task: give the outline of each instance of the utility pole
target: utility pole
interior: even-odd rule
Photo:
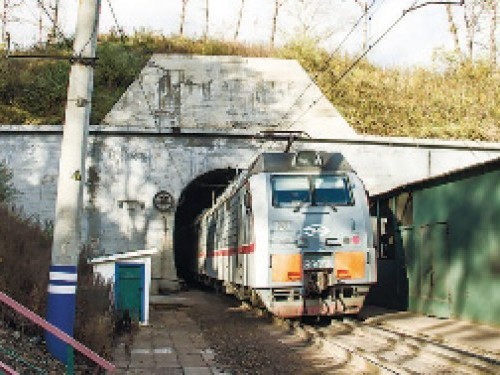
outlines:
[[[97,37],[100,0],[80,0],[73,51],[72,65],[70,73],[60,158],[55,222],[48,292],[47,320],[72,336],[75,319],[77,272],[77,264],[81,246],[81,215],[83,203],[83,187],[85,179],[85,165],[91,100],[93,85],[93,75]],[[65,362],[67,357],[67,349],[64,343],[47,332],[46,339],[48,350],[58,359]]]

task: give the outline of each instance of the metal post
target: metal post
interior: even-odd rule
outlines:
[[[72,347],[69,345],[67,345],[67,354],[66,371],[66,375],[74,375],[74,352],[73,347]]]
[[[83,202],[83,186],[85,178],[85,164],[93,78],[93,63],[95,58],[100,0],[79,0],[79,6],[74,45],[74,54],[70,74],[60,159],[52,256],[48,293],[47,320],[71,336],[73,335],[75,316],[77,270],[77,263],[81,245],[81,214]],[[47,347],[54,356],[63,362],[67,359],[66,344],[47,332],[46,335]]]

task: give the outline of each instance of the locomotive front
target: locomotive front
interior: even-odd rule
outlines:
[[[256,289],[260,299],[274,315],[288,317],[352,314],[359,312],[370,285],[376,282],[376,258],[365,190],[362,183],[340,153],[300,152],[294,155],[286,154],[266,154],[261,164],[262,172],[251,178],[257,194],[267,199],[267,204],[253,208],[256,227],[262,229],[255,232],[257,262],[256,267],[268,265],[257,271],[268,282]]]

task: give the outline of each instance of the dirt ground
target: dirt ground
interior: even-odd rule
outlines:
[[[273,324],[272,319],[265,316],[260,316],[254,311],[250,311],[244,307],[233,296],[218,295],[211,291],[202,291],[194,289],[187,292],[196,303],[185,311],[198,324],[206,341],[210,344],[216,353],[216,359],[219,366],[224,366],[227,371],[232,374],[324,374],[328,364],[311,344],[305,340],[291,334],[286,328]]]

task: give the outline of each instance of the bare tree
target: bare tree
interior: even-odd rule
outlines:
[[[484,9],[482,5],[480,0],[474,0],[472,1],[466,1],[464,4],[464,14],[463,12],[466,35],[466,44],[467,56],[472,62],[474,55],[474,45],[476,34],[478,31],[479,25],[479,21],[481,13]]]
[[[279,10],[286,0],[275,0],[274,6],[274,10],[272,20],[272,29],[271,33],[270,44],[271,48],[273,48],[275,44],[275,40],[277,27],[277,22],[279,11]]]
[[[59,19],[59,5],[60,1],[59,0],[55,0],[52,4],[51,6],[52,10],[52,26],[48,36],[48,41],[49,43],[53,43],[57,42],[58,29]]]
[[[454,44],[454,49],[458,56],[461,52],[460,43],[458,32],[458,28],[452,13],[452,6],[448,4],[446,7],[447,16],[448,18],[449,30],[452,36]]]
[[[497,42],[496,38],[497,20],[498,0],[490,0],[491,13],[490,28],[490,36],[489,40],[490,48],[490,61],[494,68],[497,64]]]
[[[184,34],[185,18],[186,14],[186,10],[187,4],[189,1],[190,0],[181,0],[182,4],[180,19],[180,25],[179,32],[180,36],[183,36]]]
[[[307,39],[316,43],[328,44],[329,40],[338,33],[344,30],[345,24],[351,17],[352,8],[340,0],[296,0],[298,1],[288,2],[286,9],[289,23],[287,30],[287,36],[292,38]]]
[[[368,0],[355,0],[355,1],[360,7],[363,13],[363,36],[362,49],[364,52],[367,48],[368,44],[368,29],[369,25],[368,6]]]
[[[452,36],[455,50],[458,55],[466,58],[471,61],[476,58],[477,52],[484,52],[489,50],[490,59],[493,64],[496,64],[496,33],[498,0],[464,0],[463,6],[459,8],[453,8],[455,12],[452,9],[451,5],[446,5],[446,10],[448,18],[449,30]],[[460,19],[456,17],[460,10],[462,14],[462,27],[460,27]]]
[[[243,13],[244,6],[245,4],[245,0],[241,0],[241,3],[240,8],[238,13],[238,17],[237,21],[236,28],[234,36],[234,40],[236,40],[238,38],[241,26],[242,17]]]
[[[3,0],[2,18],[2,22],[1,39],[2,37],[1,43],[6,43],[7,34],[7,30],[8,10],[8,4],[9,6],[8,0]]]
[[[206,0],[205,3],[205,25],[204,36],[205,40],[208,36],[209,28],[209,0]]]
[[[11,23],[18,23],[22,22],[21,18],[15,15],[16,11],[23,5],[22,1],[3,0],[2,5],[3,5],[2,9],[1,22],[1,33],[0,48],[2,43],[7,46],[10,42],[10,34],[8,31],[8,25]]]

